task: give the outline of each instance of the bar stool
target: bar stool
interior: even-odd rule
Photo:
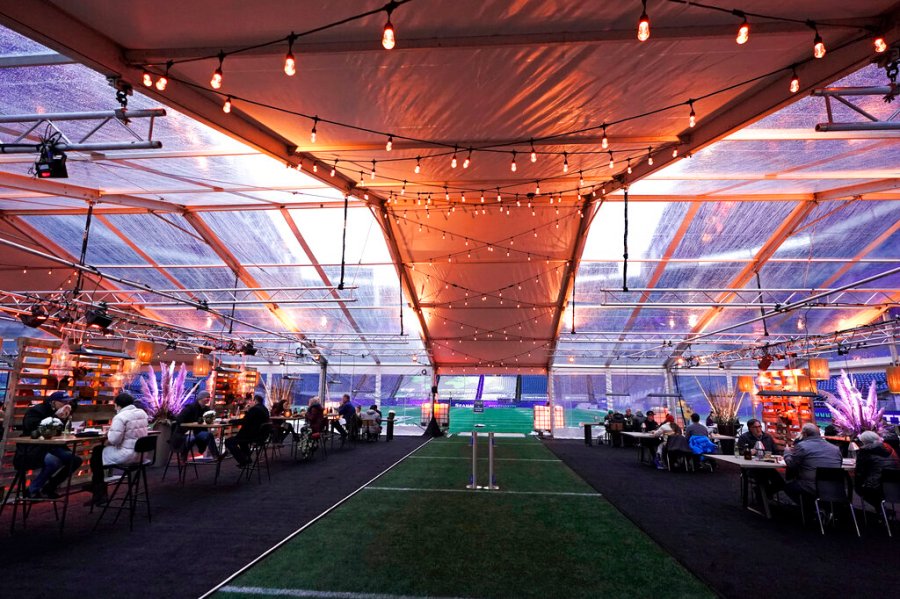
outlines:
[[[95,531],[109,508],[118,510],[113,524],[116,523],[123,510],[129,510],[129,530],[133,530],[134,516],[138,502],[146,503],[148,522],[152,522],[149,490],[146,473],[146,467],[155,461],[158,437],[154,435],[148,435],[137,440],[133,449],[138,457],[138,461],[134,463],[118,465],[113,465],[109,467],[122,470],[122,474],[118,479],[109,499],[94,526]],[[119,501],[119,505],[114,506],[113,504],[124,481],[127,485],[125,494]]]

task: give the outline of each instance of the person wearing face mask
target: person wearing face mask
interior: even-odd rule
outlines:
[[[134,398],[125,391],[116,396],[114,403],[117,412],[112,421],[105,444],[93,448],[90,461],[92,476],[92,498],[89,503],[100,505],[107,502],[107,488],[104,479],[104,469],[118,465],[126,465],[137,461],[139,457],[134,450],[136,440],[148,435],[148,415],[134,404]]]

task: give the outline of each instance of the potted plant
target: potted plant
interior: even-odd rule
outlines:
[[[838,396],[826,392],[822,392],[826,399],[825,403],[831,411],[833,423],[840,435],[855,439],[864,431],[873,431],[881,435],[884,427],[883,417],[884,409],[878,409],[876,386],[874,380],[870,387],[866,398],[842,369],[841,376],[836,380]]]
[[[713,421],[716,425],[719,434],[733,437],[737,435],[739,423],[738,412],[744,395],[736,391],[730,391],[724,387],[716,387],[709,392],[700,387],[710,407]],[[734,440],[722,439],[720,443],[724,454],[734,453]]]
[[[181,365],[176,375],[175,361],[168,366],[160,365],[161,372],[159,385],[152,365],[148,365],[148,377],[141,376],[140,380],[141,392],[140,399],[148,416],[150,429],[160,431],[160,438],[157,446],[163,449],[157,452],[156,466],[163,465],[168,461],[173,420],[196,390],[200,381],[186,391],[185,382],[187,371],[185,365]]]

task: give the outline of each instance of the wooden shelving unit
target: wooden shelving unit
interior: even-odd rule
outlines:
[[[92,355],[71,355],[70,361],[73,366],[84,369],[85,375],[76,380],[72,379],[67,387],[59,387],[59,380],[51,371],[53,353],[61,347],[61,342],[27,338],[18,338],[17,343],[17,356],[9,377],[3,417],[4,434],[0,446],[0,487],[6,488],[14,478],[13,458],[15,451],[15,438],[20,436],[23,417],[28,408],[43,401],[45,397],[57,390],[64,390],[75,398],[71,420],[84,421],[87,426],[101,426],[109,423],[115,414],[113,399],[121,387],[124,359]],[[91,443],[78,444],[79,453],[83,459],[83,466],[73,479],[73,484],[89,480],[89,458]]]
[[[757,379],[758,390],[757,395],[761,409],[761,420],[765,431],[771,435],[779,449],[784,449],[786,439],[796,436],[803,425],[808,422],[815,423],[813,400],[818,394],[810,391],[802,390],[805,372],[801,370],[768,371]]]

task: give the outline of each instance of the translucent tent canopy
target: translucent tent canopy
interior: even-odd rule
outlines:
[[[228,56],[224,93],[235,94],[232,113],[222,113],[222,96],[210,90],[205,47],[230,48],[281,35],[285,22],[300,18],[311,27],[337,18],[322,6],[255,12],[253,32],[244,27],[249,8],[208,5],[209,27],[192,26],[199,10],[164,1],[164,10],[94,1],[11,8],[0,34],[0,113],[8,116],[114,110],[119,107],[105,75],[114,72],[135,85],[128,110],[166,108],[151,130],[163,148],[68,153],[68,180],[36,181],[28,175],[34,154],[0,155],[0,238],[11,243],[0,288],[5,291],[2,336],[45,333],[21,326],[16,315],[39,299],[71,288],[90,201],[94,204],[85,262],[94,270],[84,288],[89,300],[171,327],[186,339],[227,335],[254,340],[268,360],[314,346],[334,364],[430,367],[447,374],[627,367],[657,369],[679,356],[708,354],[829,332],[879,320],[900,297],[899,255],[897,186],[900,151],[894,131],[816,132],[820,122],[861,122],[859,111],[809,92],[824,87],[884,86],[888,80],[853,27],[884,21],[893,4],[879,1],[861,9],[834,2],[797,2],[790,11],[825,16],[844,27],[828,29],[828,59],[810,64],[806,25],[754,29],[754,43],[735,47],[733,17],[666,4],[654,9],[654,22],[684,29],[679,38],[663,27],[651,43],[634,49],[632,6],[526,6],[511,11],[506,2],[465,2],[454,8],[429,0],[396,12],[411,47],[388,54],[366,44],[378,17],[352,22],[304,45],[299,77],[285,84],[282,47]],[[121,126],[61,118],[53,123],[70,139],[112,144],[133,138]],[[0,141],[36,140],[48,125],[26,121],[2,123]],[[851,100],[874,119],[891,120],[896,109],[875,94]],[[157,79],[172,58],[172,87],[163,92],[139,84],[144,69]],[[611,132],[615,166],[600,151],[597,124],[622,121]],[[450,165],[478,145],[491,146],[466,169]],[[799,64],[804,93],[788,94],[790,64]],[[686,97],[698,97],[698,126],[688,129]],[[835,291],[800,310],[777,310],[828,290]],[[149,135],[146,122],[135,118],[129,126],[139,135]],[[384,130],[399,132],[393,151],[386,149]],[[763,2],[759,11],[785,11],[774,2]],[[454,42],[431,46],[422,40],[444,37]],[[504,44],[490,43],[502,22]],[[650,112],[650,118],[629,120],[629,113]],[[662,104],[681,108],[653,113]]]

